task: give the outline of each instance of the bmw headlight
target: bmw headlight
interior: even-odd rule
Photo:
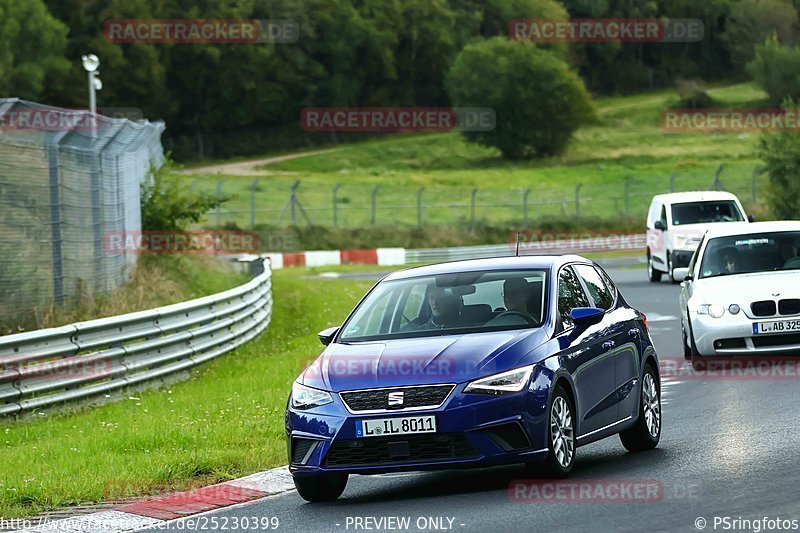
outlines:
[[[468,384],[464,391],[465,392],[491,394],[498,394],[519,392],[526,387],[530,378],[534,365],[529,365],[476,380]]]
[[[714,318],[719,318],[723,316],[725,312],[725,307],[720,304],[704,304],[699,306],[697,310],[697,314],[702,315],[708,315]]]
[[[306,409],[321,406],[332,402],[333,400],[329,392],[305,386],[295,381],[292,387],[291,403],[293,408],[300,409]]]

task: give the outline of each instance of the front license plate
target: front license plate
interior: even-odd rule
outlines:
[[[424,416],[396,418],[356,420],[356,436],[360,437],[387,436],[422,433],[432,433],[436,432],[436,423],[435,416]]]
[[[763,322],[753,323],[753,334],[771,334],[793,332],[800,331],[800,320],[786,320],[784,321]]]

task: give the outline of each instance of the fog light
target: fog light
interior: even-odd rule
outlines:
[[[734,315],[739,313],[740,309],[740,307],[736,304],[731,304],[728,309],[729,312]]]

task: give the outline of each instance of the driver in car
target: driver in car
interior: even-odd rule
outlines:
[[[525,317],[533,320],[529,310],[528,305],[530,294],[529,284],[524,278],[518,277],[506,279],[503,286],[503,298],[506,310],[505,312],[511,312],[525,315]]]
[[[460,321],[463,302],[461,296],[454,294],[452,290],[448,288],[438,287],[433,287],[428,294],[428,303],[431,311],[429,320],[418,327],[421,329],[440,329],[458,326]]]

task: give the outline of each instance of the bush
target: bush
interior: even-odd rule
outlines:
[[[796,100],[800,97],[800,47],[781,46],[777,39],[774,35],[762,45],[757,46],[755,52],[755,59],[747,66],[747,70],[757,84],[768,94],[771,105],[779,105],[784,99],[789,98]]]
[[[759,154],[764,163],[769,176],[769,183],[767,189],[767,201],[773,216],[779,219],[800,219],[800,153],[800,134],[789,131],[762,134],[759,145]],[[793,101],[788,101],[784,104],[785,108],[796,110],[798,106]]]
[[[463,132],[468,141],[498,148],[507,160],[556,155],[564,150],[574,131],[594,118],[594,111],[590,96],[579,77],[569,69],[568,65],[551,52],[542,49],[533,43],[511,41],[507,38],[499,37],[467,46],[458,55],[447,77],[447,87],[454,107],[486,107],[494,109],[496,116],[496,127],[490,131],[477,131]]]
[[[705,85],[700,80],[676,80],[676,91],[680,97],[680,101],[677,107],[685,109],[699,109],[714,107],[714,101],[706,91]]]
[[[141,186],[141,202],[142,230],[184,230],[189,223],[197,223],[210,210],[228,199],[224,198],[219,201],[210,194],[192,191],[186,182],[186,177],[176,171],[176,167],[169,157],[165,157],[165,163],[158,169],[152,168],[150,178]]]

